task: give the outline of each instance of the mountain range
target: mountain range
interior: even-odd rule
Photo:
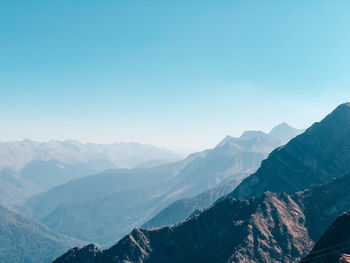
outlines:
[[[165,208],[145,223],[143,225],[144,228],[159,227],[174,224],[182,221],[189,217],[194,211],[203,209],[208,207],[219,198],[229,193],[237,187],[237,180],[234,180],[223,184],[192,197],[181,199],[174,202]],[[249,147],[246,151],[253,151],[255,150],[267,153],[271,152],[272,146],[283,145],[296,136],[302,133],[304,130],[293,128],[286,123],[283,123],[273,128],[268,134],[260,131],[246,131],[238,138],[227,137],[217,145],[216,149],[230,149],[235,146],[233,145],[250,143]],[[267,145],[264,141],[275,141],[276,139],[279,141],[274,144]],[[265,149],[266,146],[270,146]]]
[[[110,249],[100,250],[92,245],[84,248],[73,248],[54,262],[82,262],[82,257],[87,262],[191,262],[298,262],[310,252],[315,242],[319,240],[328,227],[340,214],[350,209],[350,193],[348,189],[350,182],[350,103],[341,105],[320,122],[315,124],[285,145],[273,151],[257,171],[248,177],[231,193],[221,198],[209,208],[196,213],[188,219],[175,225],[152,229],[135,229]],[[323,237],[332,236],[329,230]]]
[[[314,242],[318,240],[331,222],[338,216],[339,211],[350,209],[350,195],[347,186],[350,182],[350,173],[330,182],[304,190],[293,195],[267,192],[257,197],[253,197],[248,200],[238,200],[230,197],[220,200],[216,204],[196,215],[176,225],[152,229],[135,229],[121,240],[114,246],[106,250],[99,250],[96,246],[89,245],[95,252],[91,254],[83,253],[87,262],[97,263],[104,262],[150,262],[154,263],[163,262],[254,262],[298,262],[312,249]],[[87,248],[74,248],[56,260],[55,263],[70,262],[74,263],[80,262],[77,253],[81,253]],[[321,223],[317,224],[319,219]]]
[[[113,169],[120,167],[131,168],[135,166],[149,166],[175,161],[180,159],[181,155],[157,147],[135,143],[122,143],[106,145],[92,144],[83,144],[73,140],[60,141],[54,140],[44,143],[28,140],[16,142],[0,142],[0,198],[4,203],[13,205],[23,203],[24,199],[32,195],[49,189],[60,184],[85,176],[96,174],[109,169]]]
[[[328,181],[333,178],[346,173],[350,171],[350,109],[350,104],[346,103],[339,106],[330,114],[320,122],[314,124],[302,134],[291,140],[287,145],[280,147],[273,151],[267,159],[263,161],[258,171],[247,178],[231,193],[231,197],[244,199],[261,194],[266,191],[278,192],[282,191],[289,193],[304,189],[313,184],[317,184]]]
[[[146,169],[120,169],[110,170],[97,175],[85,177],[64,184],[32,197],[25,204],[32,209],[33,216],[57,232],[83,240],[89,240],[106,246],[121,237],[133,228],[142,224],[171,203],[182,198],[189,198],[214,188],[215,189],[205,193],[204,202],[199,202],[177,220],[190,215],[194,210],[208,206],[218,198],[235,188],[246,176],[255,171],[272,150],[285,142],[268,134],[257,131],[244,132],[240,138],[234,138],[228,136],[213,149],[193,154],[180,161]],[[296,133],[301,132],[290,127],[289,130]],[[278,131],[285,124],[273,129]],[[209,194],[212,198],[206,199]]]

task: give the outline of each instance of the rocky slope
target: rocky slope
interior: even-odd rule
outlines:
[[[70,247],[83,244],[81,241],[74,240],[55,233],[47,227],[36,222],[0,205],[0,262],[23,263],[44,263],[49,262],[61,254]]]
[[[94,263],[109,262],[197,262],[298,262],[311,250],[313,245],[322,235],[329,225],[342,211],[350,209],[350,194],[347,187],[350,183],[350,174],[297,193],[291,196],[285,193],[274,193],[268,192],[248,200],[237,200],[230,197],[217,202],[216,204],[197,215],[181,223],[171,226],[147,230],[141,229],[136,229],[126,236],[114,246],[106,250],[101,250],[88,256],[89,260]],[[74,249],[57,259],[56,263],[71,262],[80,262],[80,257],[76,253],[83,250]],[[84,252],[81,256],[88,257]],[[316,224],[318,219],[321,224]]]
[[[110,249],[94,253],[79,255],[77,250],[71,250],[56,260],[55,263],[72,262],[80,262],[82,256],[87,257],[88,261],[94,263],[107,262],[150,262],[155,263],[162,262],[214,262],[291,262],[291,257],[299,258],[306,254],[312,247],[312,241],[303,233],[308,232],[302,223],[305,219],[298,205],[286,194],[275,194],[267,193],[262,196],[246,201],[235,200],[230,198],[222,201],[199,215],[178,225],[152,230],[135,229]]]
[[[245,199],[255,195],[258,195],[266,191],[278,192],[283,191],[288,193],[292,193],[306,188],[313,184],[317,184],[328,181],[334,177],[350,172],[350,102],[339,106],[330,114],[320,122],[313,125],[302,134],[291,140],[287,145],[280,147],[272,152],[267,159],[263,161],[261,166],[258,171],[247,178],[235,189],[231,195],[232,197]]]

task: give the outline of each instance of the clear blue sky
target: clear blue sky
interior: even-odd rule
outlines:
[[[39,1],[0,0],[0,141],[28,138],[41,140],[73,138],[86,142],[101,142],[136,141],[175,148],[200,149],[213,146],[228,133],[236,137],[245,129],[261,129],[267,131],[280,122],[285,121],[298,128],[303,128],[320,119],[338,104],[350,100],[350,1],[265,1],[229,0],[213,1],[197,0],[158,1],[108,0],[93,1],[85,0],[51,0]]]

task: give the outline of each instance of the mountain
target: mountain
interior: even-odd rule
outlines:
[[[200,212],[181,223],[166,227],[146,230],[142,229],[135,229],[107,251],[95,249],[96,253],[86,255],[91,262],[204,262],[297,262],[307,254],[337,216],[350,209],[350,166],[349,160],[350,150],[350,103],[339,106],[321,122],[317,123],[284,146],[272,152],[262,164],[258,171],[243,181],[232,193],[216,202],[211,207]],[[75,250],[71,250],[54,262],[79,262],[81,257],[78,257]],[[280,193],[264,192],[269,190]],[[238,199],[231,198],[238,195]]]
[[[345,212],[336,219],[321,238],[315,245],[311,252],[301,261],[304,263],[329,262],[330,263],[349,262],[350,257],[345,256],[350,253],[350,211]],[[342,261],[340,260],[342,257]]]
[[[297,205],[289,196],[268,193],[262,196],[245,201],[226,199],[196,216],[178,225],[151,230],[135,229],[111,248],[94,254],[89,254],[88,262],[98,263],[103,262],[129,262],[133,263],[140,262],[146,263],[175,262],[179,263],[184,262],[211,262],[215,263],[224,262],[290,262],[288,255],[292,253],[294,257],[299,258],[310,250],[313,244],[306,236],[299,234],[307,232],[302,223],[304,219]],[[53,262],[55,263],[81,262],[76,252],[71,250]],[[293,211],[298,214],[293,215],[288,211]],[[278,240],[273,239],[278,232]]]
[[[94,174],[99,173],[105,170],[116,168],[114,164],[109,161],[105,160],[92,160],[84,162],[77,161],[69,162],[63,162],[53,159],[48,160],[34,160],[29,163],[20,171],[19,176],[29,182],[33,183],[42,189],[46,190],[58,185],[65,183],[71,180],[79,178],[85,176]]]
[[[55,233],[47,227],[2,206],[0,206],[0,262],[23,263],[45,263],[51,261],[70,247],[83,244],[82,242],[59,235]]]
[[[37,160],[44,161],[55,160],[61,163],[84,163],[92,160],[103,161],[112,163],[114,167],[126,168],[130,168],[152,162],[159,164],[159,162],[164,163],[179,160],[181,155],[151,145],[135,143],[123,143],[125,142],[110,144],[96,144],[90,143],[84,144],[74,140],[67,140],[63,141],[53,140],[46,142],[39,142],[26,139],[28,140],[13,142],[0,142],[0,171],[4,168],[10,168],[18,172],[24,167],[32,161]]]
[[[237,181],[229,182],[192,197],[178,200],[168,206],[157,214],[142,226],[146,228],[165,226],[181,222],[191,215],[196,210],[200,210],[210,206],[215,201],[219,198],[229,193],[237,187]],[[217,145],[216,149],[236,149],[240,147],[245,147],[243,151],[246,152],[261,152],[266,154],[265,157],[269,153],[274,146],[282,145],[290,140],[295,136],[301,133],[304,130],[295,129],[284,123],[273,128],[271,132],[267,134],[261,131],[246,131],[238,138],[233,138],[228,136]],[[216,162],[220,162],[219,160],[215,160]]]
[[[268,192],[248,200],[238,200],[230,197],[222,199],[209,208],[194,216],[178,224],[161,228],[149,229],[135,229],[109,249],[101,250],[91,244],[88,248],[76,248],[69,251],[57,259],[54,263],[78,263],[83,258],[88,262],[96,263],[103,262],[128,262],[132,263],[141,262],[146,263],[171,262],[218,262],[298,262],[310,252],[314,244],[322,235],[332,221],[343,212],[350,209],[350,193],[347,188],[350,183],[350,173],[323,184],[315,186],[292,195]]]
[[[37,193],[41,191],[41,188],[36,185],[32,183],[27,181],[19,176],[15,171],[9,168],[4,168],[0,173],[0,205],[11,206],[17,206],[21,205],[24,200],[28,197]]]
[[[58,185],[81,177],[99,173],[106,170],[121,167],[146,166],[151,167],[154,165],[179,160],[180,156],[169,151],[152,146],[133,143],[123,143],[107,145],[91,144],[83,144],[73,140],[59,141],[52,140],[48,142],[42,143],[28,140],[17,142],[0,142],[0,182],[2,183],[0,187],[0,198],[6,203],[10,204],[23,202],[25,198],[36,193],[41,192]],[[3,174],[6,174],[7,180],[17,181],[15,186],[10,182],[3,180]],[[11,176],[8,175],[8,171],[11,171]]]
[[[234,181],[219,186],[199,194],[197,196],[181,199],[174,202],[162,210],[149,220],[141,226],[144,228],[150,228],[166,226],[175,224],[184,220],[191,216],[195,210],[196,211],[201,210],[210,206],[218,199],[223,196],[231,192],[237,185]]]
[[[271,136],[287,143],[289,140],[304,132],[306,130],[300,129],[296,129],[290,126],[287,123],[283,123],[273,128],[269,133],[270,137]]]
[[[235,189],[231,195],[232,197],[246,199],[253,196],[261,194],[266,191],[277,192],[283,191],[288,193],[292,193],[306,188],[313,184],[317,184],[328,181],[334,177],[350,172],[350,103],[346,103],[339,106],[330,114],[320,122],[314,124],[302,134],[296,137],[284,146],[278,148],[271,153],[267,159],[263,161],[258,171],[247,178]]]
[[[133,228],[142,224],[173,202],[179,199],[192,197],[219,186],[228,185],[206,193],[201,200],[191,208],[196,209],[206,207],[218,197],[230,191],[239,184],[242,179],[256,170],[268,153],[281,144],[280,141],[266,134],[257,134],[248,138],[233,138],[228,136],[213,149],[192,154],[182,161],[145,169],[120,169],[107,171],[103,173],[78,179],[59,186],[30,198],[26,204],[32,209],[35,217],[56,231],[84,240],[90,240],[106,246],[121,237]],[[189,211],[181,215],[186,217],[194,211]]]

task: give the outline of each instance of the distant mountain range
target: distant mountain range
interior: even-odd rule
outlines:
[[[84,144],[74,140],[67,140],[63,141],[53,140],[46,142],[39,142],[26,139],[22,141],[14,142],[0,142],[0,171],[4,168],[10,168],[16,171],[20,171],[32,161],[44,161],[55,160],[61,163],[84,163],[97,160],[108,162],[114,167],[123,168],[130,168],[153,162],[157,163],[161,162],[165,163],[167,162],[179,160],[181,156],[170,151],[147,144],[131,143],[125,143],[123,142],[111,144],[98,144],[88,143]]]
[[[73,246],[82,245],[82,242],[55,233],[47,227],[0,205],[0,262],[23,263],[33,262],[38,263],[43,263],[50,262],[69,248]]]
[[[150,166],[179,160],[182,156],[163,149],[148,145],[133,143],[121,143],[108,145],[90,144],[83,144],[73,140],[59,141],[52,140],[46,143],[41,143],[29,140],[25,140],[18,142],[0,142],[0,197],[3,201],[3,203],[14,204],[22,202],[26,197],[72,180],[85,176],[99,173],[106,170],[121,167],[131,168],[135,166]]]
[[[350,104],[346,103],[339,106],[320,123],[316,123],[302,134],[271,153],[258,170],[247,178],[231,193],[217,201],[209,208],[176,225],[147,230],[135,229],[108,250],[100,250],[92,245],[81,249],[73,248],[54,262],[58,263],[69,262],[73,263],[85,261],[94,263],[105,262],[150,262],[154,263],[161,262],[279,262],[297,262],[307,255],[329,226],[341,213],[350,209]],[[330,243],[336,232],[329,230],[322,238],[329,236]],[[315,251],[318,247],[327,249],[327,246],[315,245]],[[335,259],[339,260],[339,252]],[[342,235],[338,236],[342,240]]]
[[[222,186],[204,194],[203,202],[199,202],[181,216],[178,220],[191,214],[194,209],[200,209],[209,205],[219,197],[227,193],[236,187],[243,178],[255,171],[260,166],[261,162],[272,150],[286,142],[280,139],[259,131],[246,132],[239,138],[233,138],[228,136],[213,149],[193,154],[181,161],[150,168],[129,170],[123,169],[110,170],[100,174],[71,181],[29,199],[25,205],[31,208],[35,217],[56,231],[84,240],[90,240],[105,245],[109,244],[122,236],[134,227],[139,226],[171,203],[179,199],[192,197],[216,187]],[[296,134],[301,131],[289,127],[289,134]],[[281,125],[273,130],[277,130],[287,125]],[[208,195],[213,197],[207,199]]]
[[[214,150],[216,149],[226,153],[233,149],[241,149],[242,153],[257,152],[264,153],[264,159],[270,151],[280,145],[283,145],[296,136],[302,133],[304,130],[292,128],[289,124],[284,123],[275,127],[267,134],[260,131],[246,131],[238,138],[233,138],[228,136],[218,144]],[[208,207],[219,198],[229,193],[236,188],[238,184],[238,180],[233,180],[192,197],[178,200],[171,204],[160,212],[142,226],[146,228],[164,226],[174,224],[182,221],[189,217],[195,210],[200,210]],[[218,156],[218,160],[220,158],[225,159],[224,154]],[[256,164],[260,164],[260,158],[259,162],[255,162],[253,168],[257,168]],[[214,160],[219,163],[221,161]]]

